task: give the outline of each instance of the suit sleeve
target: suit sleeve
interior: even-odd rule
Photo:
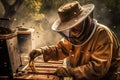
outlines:
[[[42,48],[43,52],[43,57],[45,62],[50,61],[48,60],[52,60],[56,61],[61,60],[68,56],[69,56],[70,43],[65,39],[64,38],[62,39],[55,45],[50,46],[48,47],[44,47]]]

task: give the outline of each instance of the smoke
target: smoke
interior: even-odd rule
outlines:
[[[36,18],[31,18],[33,19],[29,18],[26,18],[28,17],[19,20],[19,22],[15,24],[15,23],[14,21],[14,26],[21,27],[30,28],[34,29],[34,32],[32,34],[32,45],[35,45],[35,48],[39,48],[44,46],[48,46],[56,44],[62,37],[56,32],[54,32],[51,28],[51,26],[53,23],[57,18],[57,12],[53,11],[49,11],[51,12],[47,12],[50,14],[44,14],[44,15],[42,14]],[[28,46],[28,45],[31,46],[30,43],[26,43],[26,42],[25,40],[24,47],[30,48]]]
[[[43,24],[40,26],[43,26],[43,30],[41,31],[37,31],[36,36],[36,38],[35,38],[37,42],[40,42],[38,46],[37,44],[36,47],[42,46],[46,46],[47,44],[47,46],[56,44],[61,38],[61,37],[58,33],[53,31],[51,28],[52,25],[57,18],[57,14],[53,11],[49,12],[49,15],[44,15],[46,16],[42,21],[41,23]]]
[[[51,26],[57,17],[56,16],[55,12],[49,12],[49,15],[45,15],[45,17],[41,20],[39,25],[34,27],[35,31],[35,36],[34,37],[36,45],[36,48],[39,48],[43,46],[47,46],[56,44],[61,38],[61,37],[58,33],[53,31],[51,28]]]

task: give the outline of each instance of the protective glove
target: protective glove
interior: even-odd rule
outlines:
[[[31,69],[31,70],[35,72],[36,71],[35,67],[34,60],[37,56],[41,55],[42,53],[41,49],[35,49],[31,51],[29,55],[30,59],[29,62],[29,66]]]
[[[73,73],[72,72],[72,68],[67,68],[61,67],[57,69],[54,73],[54,75],[58,76],[59,77],[71,77]]]
[[[29,62],[29,66],[34,73],[36,71],[35,66],[34,60],[30,60]]]
[[[42,54],[42,50],[40,49],[35,49],[31,51],[29,55],[30,59],[30,61],[33,60],[38,56]]]

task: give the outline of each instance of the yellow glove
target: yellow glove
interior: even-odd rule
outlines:
[[[34,60],[30,60],[32,61],[29,61],[29,66],[34,73],[36,71],[35,67]]]
[[[32,71],[36,71],[34,61],[34,59],[38,56],[42,54],[42,50],[40,49],[35,49],[31,51],[29,55],[30,59],[29,60],[29,67],[30,67]]]

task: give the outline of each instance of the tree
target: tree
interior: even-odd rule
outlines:
[[[24,26],[32,26],[30,24],[34,25],[33,21],[37,20],[41,20],[44,16],[44,14],[40,13],[41,5],[42,5],[41,0],[24,0],[24,2],[21,6],[17,12],[15,16],[15,21],[14,21],[12,26],[15,26],[13,27],[17,26],[17,27],[21,25],[23,22],[24,24]]]
[[[2,4],[4,7],[5,12],[3,16],[3,18],[1,18],[0,25],[0,26],[4,27],[8,29],[11,29],[11,24],[12,24],[14,20],[14,16],[16,13],[18,9],[23,2],[23,0],[16,0],[12,3],[14,4],[10,4],[8,1],[10,0],[0,0]],[[10,19],[6,21],[5,19]]]
[[[11,30],[13,29],[13,26],[19,27],[17,26],[19,22],[20,24],[20,21],[24,19],[25,21],[27,17],[28,18],[31,20],[31,18],[36,18],[37,15],[37,17],[40,16],[39,13],[39,11],[41,7],[41,0],[0,0],[4,9],[4,13],[0,21],[0,25],[2,28],[2,32],[3,30],[4,32],[3,27],[8,29]],[[17,25],[14,25],[15,24]]]

